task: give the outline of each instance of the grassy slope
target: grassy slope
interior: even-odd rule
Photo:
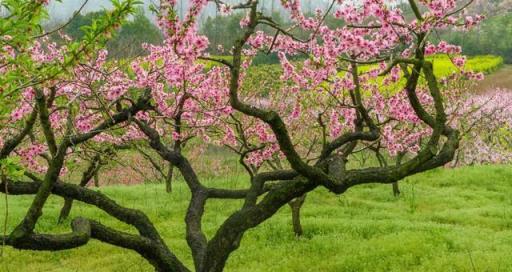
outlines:
[[[289,208],[284,208],[275,217],[247,234],[243,240],[240,248],[229,260],[226,271],[509,271],[512,265],[512,170],[509,166],[485,166],[449,170],[439,169],[409,178],[402,183],[402,197],[395,199],[391,194],[391,188],[383,185],[371,185],[355,188],[339,197],[320,191],[310,194],[303,211],[304,237],[298,240],[291,234]],[[0,260],[0,271],[152,271],[147,263],[135,254],[96,242],[92,242],[83,248],[58,253],[18,251],[8,248]],[[144,210],[155,223],[170,246],[187,264],[191,263],[184,237],[183,220],[188,194],[183,184],[177,184],[172,195],[165,195],[163,185],[141,185],[130,187],[107,187],[100,189],[124,205]],[[235,202],[211,201],[208,205],[204,225],[209,236],[229,213],[236,208]],[[50,232],[62,232],[68,230],[68,226],[55,226],[55,220],[62,200],[56,197],[46,207],[44,217],[37,226],[39,231]],[[20,219],[30,201],[29,197],[9,197],[9,230]],[[131,229],[84,205],[76,205],[72,215],[82,215],[98,219],[107,224],[128,230]],[[235,184],[218,179],[210,181],[238,188],[242,183]],[[0,202],[0,218],[4,218],[5,200]]]

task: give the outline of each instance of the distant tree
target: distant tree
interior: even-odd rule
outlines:
[[[471,8],[472,11],[476,12],[483,13],[489,16],[501,14],[504,14],[512,12],[512,0],[477,0]]]
[[[134,15],[133,20],[126,22],[121,28],[117,36],[106,46],[112,56],[118,58],[139,56],[144,54],[144,50],[141,45],[145,43],[152,44],[161,44],[163,40],[162,32],[146,17],[143,10],[139,9]]]
[[[97,12],[92,12],[85,14],[80,14],[74,17],[64,29],[64,32],[68,35],[74,40],[78,40],[82,38],[84,36],[85,32],[83,28],[84,26],[88,26],[91,25],[93,21],[102,17],[105,13],[105,11],[95,11]]]
[[[208,52],[214,55],[224,55],[229,54],[229,50],[234,46],[236,40],[242,33],[242,29],[240,26],[240,22],[245,14],[242,13],[235,13],[225,16],[220,15],[213,17],[208,17],[199,32],[209,38],[209,45]],[[256,65],[265,64],[275,64],[279,63],[279,59],[275,53],[259,53],[252,62]],[[273,12],[271,17],[273,21],[280,24],[284,24],[283,20],[279,12]],[[268,34],[275,34],[275,30],[266,26],[262,26],[258,29]]]
[[[490,18],[482,23],[480,27],[468,32],[452,32],[441,35],[441,38],[451,43],[459,45],[463,47],[466,54],[471,55],[492,54],[502,56],[507,63],[512,63],[512,13],[498,15]]]
[[[144,51],[142,47],[142,43],[155,44],[160,44],[163,39],[161,32],[145,15],[143,9],[138,9],[136,13],[133,15],[133,19],[126,22],[122,26],[117,32],[114,38],[107,43],[107,48],[110,53],[110,57],[116,58],[133,57],[143,55]],[[105,11],[98,11],[76,16],[65,29],[65,33],[75,40],[81,39],[84,35],[83,26],[88,26],[95,20],[99,18],[105,14]]]
[[[223,49],[228,50],[233,46],[236,39],[241,35],[242,31],[240,25],[240,21],[244,15],[240,13],[235,13],[228,16],[222,16],[208,17],[200,30],[200,33],[208,37],[210,43],[209,52],[216,55],[221,54],[225,54]]]

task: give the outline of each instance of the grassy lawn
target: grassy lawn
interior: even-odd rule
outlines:
[[[508,166],[480,166],[452,170],[439,169],[409,178],[401,183],[402,197],[393,198],[390,186],[380,185],[371,185],[354,188],[342,196],[336,196],[320,190],[309,195],[303,210],[304,237],[296,240],[291,231],[290,211],[285,207],[274,217],[259,227],[247,233],[240,247],[228,261],[226,271],[510,271],[512,264],[512,168]],[[135,253],[93,241],[81,248],[57,253],[20,251],[6,248],[0,260],[0,271],[152,271],[151,267]],[[153,221],[174,252],[190,266],[191,260],[185,240],[183,218],[189,195],[184,184],[178,182],[172,195],[165,194],[163,185],[150,184],[131,186],[112,186],[99,189],[123,205],[145,211]],[[226,216],[237,208],[238,202],[210,201],[204,221],[204,229],[210,237]],[[62,199],[54,196],[45,208],[43,218],[38,223],[37,230],[41,232],[64,232],[68,230],[68,224],[61,226],[55,224]],[[133,231],[130,227],[114,220],[96,209],[77,203],[72,212],[72,216],[80,215],[97,219],[108,225]],[[29,205],[31,198],[10,196],[9,203],[8,231],[18,222]],[[207,181],[229,187],[240,187],[244,183],[234,177],[227,179],[216,178]],[[5,217],[5,199],[0,200],[0,211],[2,222]]]

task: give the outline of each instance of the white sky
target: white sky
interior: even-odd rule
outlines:
[[[78,10],[85,0],[63,0],[59,2],[55,0],[51,0],[49,7],[50,19],[52,21],[63,21],[71,17],[76,10]],[[100,10],[104,8],[111,8],[110,0],[88,0],[82,12],[83,13]],[[327,5],[328,0],[302,0],[303,4],[305,10],[313,9]],[[273,1],[273,4],[276,9],[280,7],[280,0],[259,0],[261,4],[266,10],[270,10]],[[178,4],[178,11],[183,10],[186,12],[186,7],[188,6],[189,0],[177,0]],[[157,4],[160,0],[143,0],[145,9],[148,17],[151,17],[151,13],[147,8],[152,1]],[[205,15],[215,15],[215,9],[211,2],[205,12]],[[240,2],[240,0],[224,0],[227,2],[236,3]],[[184,6],[184,10],[180,8],[180,4]]]

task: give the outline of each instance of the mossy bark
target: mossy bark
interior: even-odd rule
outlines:
[[[296,237],[299,237],[303,235],[303,228],[301,223],[301,219],[300,215],[301,209],[305,201],[306,197],[306,195],[297,198],[293,200],[288,203],[291,209],[292,215],[292,224],[294,233]]]

